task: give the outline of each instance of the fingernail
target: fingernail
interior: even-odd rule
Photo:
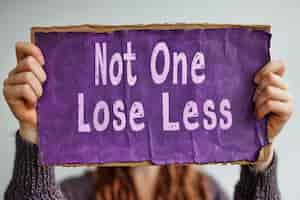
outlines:
[[[257,85],[259,81],[259,76],[255,76],[255,77],[254,81]]]
[[[253,99],[253,101],[254,103],[260,91],[259,87],[257,87],[254,94]]]
[[[39,56],[39,60],[41,61],[41,65],[44,65],[45,63],[44,57],[43,56]]]

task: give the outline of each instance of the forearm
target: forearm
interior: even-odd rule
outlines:
[[[5,193],[5,200],[32,199],[44,199],[63,200],[65,199],[63,195],[58,187],[55,182],[54,169],[53,167],[42,166],[39,159],[38,153],[38,149],[37,145],[30,143],[26,141],[20,137],[19,133],[17,133],[16,140],[16,151],[12,178],[8,187]]]
[[[274,152],[272,161],[268,167],[264,171],[259,171],[256,169],[249,166],[242,166],[241,168],[240,179],[235,188],[234,199],[237,200],[255,200],[259,199],[270,200],[280,200],[280,194],[278,186],[277,177],[277,156]]]

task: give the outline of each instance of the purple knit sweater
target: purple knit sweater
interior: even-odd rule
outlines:
[[[75,178],[70,178],[64,181],[60,185],[55,182],[54,167],[41,166],[38,155],[38,149],[37,145],[26,142],[17,133],[16,140],[16,153],[12,178],[5,193],[5,200],[17,200],[30,199],[35,200],[39,199],[44,200],[80,200],[93,199],[94,193],[92,188],[93,180],[88,174]],[[234,200],[277,200],[281,199],[277,183],[276,166],[277,168],[277,157],[275,153],[274,159],[268,169],[261,173],[256,173],[253,168],[246,166],[241,167],[240,179],[235,187]],[[213,178],[211,178],[211,191],[214,200],[229,200],[225,193]]]

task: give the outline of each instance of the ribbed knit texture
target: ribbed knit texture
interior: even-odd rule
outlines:
[[[93,183],[91,178],[86,175],[75,178],[70,178],[64,181],[62,185],[62,189],[55,183],[54,168],[41,165],[38,154],[38,149],[37,145],[24,141],[17,132],[16,141],[16,152],[13,173],[11,181],[5,193],[5,200],[22,200],[26,199],[37,200],[67,200],[85,200],[93,198]],[[241,168],[240,179],[235,188],[234,199],[237,200],[280,200],[280,193],[278,188],[276,172],[277,164],[277,157],[275,153],[272,163],[266,171],[258,173],[250,167],[244,166]],[[226,200],[228,199],[221,187],[211,178],[211,189],[213,200]]]
[[[47,167],[41,165],[38,157],[38,149],[37,145],[32,144],[23,140],[17,132],[16,139],[16,149],[14,165],[13,174],[12,179],[5,194],[5,199],[10,200],[28,199],[53,200],[63,200],[65,199],[61,191],[55,182],[54,169],[53,167]]]
[[[274,154],[273,161],[269,167],[263,172],[258,172],[253,168],[246,166],[242,166],[240,174],[240,180],[237,184],[235,190],[235,199],[251,200],[255,199],[256,200],[277,200],[281,199],[277,179],[277,156],[275,152]]]

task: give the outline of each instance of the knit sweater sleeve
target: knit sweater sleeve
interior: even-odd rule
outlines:
[[[245,165],[241,167],[240,178],[239,182],[238,182],[235,187],[234,200],[256,200],[260,199],[267,200],[281,200],[277,179],[277,155],[278,154],[274,153],[273,159],[269,167],[263,172],[256,172],[255,169]]]
[[[65,200],[65,198],[57,184],[55,183],[54,168],[41,165],[38,154],[38,149],[37,145],[28,142],[24,140],[20,137],[19,132],[16,135],[16,148],[14,166],[13,170],[13,174],[10,182],[4,195],[6,200],[19,200],[23,199],[40,200]]]

